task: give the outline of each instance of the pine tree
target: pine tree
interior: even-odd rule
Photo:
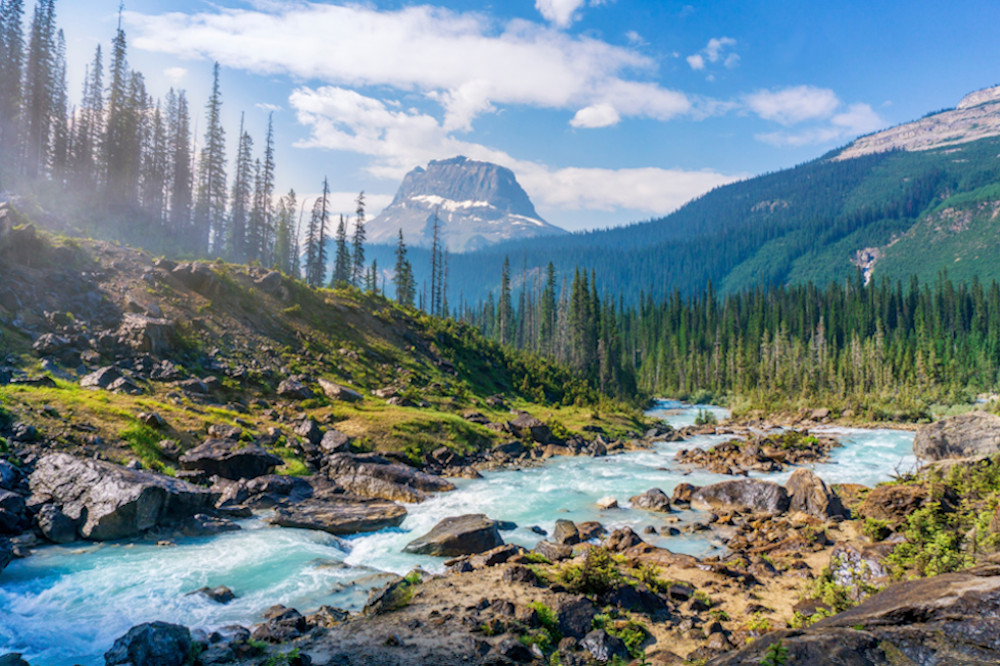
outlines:
[[[18,159],[19,143],[19,131],[23,89],[22,84],[24,61],[23,19],[24,11],[23,0],[1,0],[0,5],[0,175],[13,175],[16,165],[21,164]]]
[[[346,220],[341,214],[335,237],[335,247],[334,268],[330,283],[330,287],[343,288],[349,285],[350,281],[352,268],[350,252],[347,241]]]
[[[396,292],[396,300],[402,307],[413,307],[415,298],[415,287],[411,265],[407,257],[407,249],[404,240],[402,229],[399,229],[397,246],[395,251],[396,259],[393,280]]]
[[[499,339],[504,344],[509,344],[512,342],[514,329],[510,273],[510,266],[509,257],[505,257],[501,277],[501,288],[499,301],[497,305],[497,319],[499,327]]]
[[[361,191],[356,200],[356,215],[355,226],[352,241],[352,275],[351,280],[355,287],[361,288],[366,271],[364,245],[366,239],[365,228],[365,202],[364,191]]]
[[[298,252],[295,234],[295,219],[297,204],[294,188],[279,201],[276,217],[276,226],[274,256],[274,267],[288,275],[297,276]]]
[[[434,315],[439,314],[441,299],[441,292],[440,288],[441,276],[441,246],[440,227],[439,208],[435,207],[432,224],[431,270],[430,299],[430,305],[429,312]]]
[[[175,94],[172,88],[168,96],[168,120],[170,163],[170,180],[169,225],[181,247],[192,250],[191,208],[193,197],[193,159],[190,130],[190,118],[186,96],[184,91]]]
[[[47,165],[55,93],[56,41],[54,0],[39,0],[35,7],[31,25],[24,77],[24,170],[27,177],[34,178],[41,174]]]
[[[252,138],[244,129],[242,114],[241,116],[238,149],[231,195],[230,210],[230,219],[228,227],[228,236],[226,244],[227,254],[234,262],[245,262],[253,255],[248,249],[254,246],[256,241],[254,230],[248,228],[248,219],[251,203],[252,189]]]
[[[170,177],[170,155],[168,129],[158,102],[153,112],[148,144],[144,152],[142,174],[142,206],[149,218],[161,228],[166,220],[166,199]]]
[[[138,169],[138,164],[134,163],[136,156],[131,149],[134,142],[135,120],[131,117],[134,110],[130,107],[129,72],[126,58],[127,54],[126,37],[119,18],[119,23],[112,49],[110,76],[110,85],[106,108],[107,114],[102,149],[103,158],[102,163],[106,171],[103,180],[105,189],[104,194],[105,202],[112,207],[122,207],[130,202],[130,187],[133,171]]]
[[[53,70],[53,86],[50,110],[51,115],[50,146],[50,169],[54,180],[61,184],[66,184],[69,174],[71,143],[71,130],[67,84],[66,61],[66,40],[61,28],[57,34]]]
[[[556,313],[557,308],[556,297],[556,274],[554,264],[550,261],[546,269],[546,280],[540,303],[539,348],[543,355],[554,356],[555,350]]]
[[[318,287],[322,285],[326,270],[327,263],[326,246],[326,237],[329,219],[329,189],[328,180],[324,177],[322,195],[315,201],[306,240],[307,251],[306,272],[306,282],[312,286]]]
[[[265,142],[263,163],[260,172],[259,186],[255,191],[255,207],[261,231],[261,241],[258,255],[263,265],[271,265],[275,262],[276,227],[274,205],[273,201],[275,188],[275,168],[273,118],[273,113],[268,115],[268,124]]]
[[[82,192],[95,193],[102,185],[102,138],[104,134],[103,59],[101,46],[97,45],[93,62],[87,67],[80,109],[74,127],[72,165],[73,181]]]
[[[220,66],[216,62],[213,69],[213,80],[212,93],[206,107],[206,116],[207,124],[199,168],[197,201],[195,205],[192,244],[194,251],[200,254],[206,254],[210,248],[217,253],[223,250],[225,237],[226,201],[227,196],[226,183],[225,132],[221,123],[221,95],[219,83]]]

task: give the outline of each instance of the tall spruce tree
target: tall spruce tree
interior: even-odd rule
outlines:
[[[73,181],[77,188],[82,192],[93,194],[103,185],[102,138],[104,134],[104,104],[102,47],[98,45],[92,62],[87,67],[80,109],[74,125],[74,132],[72,161]]]
[[[179,246],[190,251],[194,249],[192,242],[194,235],[191,225],[191,219],[193,195],[193,153],[191,143],[190,116],[185,91],[175,92],[171,89],[168,98],[168,121],[170,161],[170,177],[169,226]]]
[[[364,244],[366,239],[365,226],[365,198],[364,191],[361,191],[356,200],[356,211],[355,226],[352,241],[352,260],[351,281],[357,288],[362,288],[366,271]]]
[[[206,129],[199,167],[197,200],[195,204],[192,245],[195,251],[200,254],[207,254],[210,248],[217,253],[224,249],[227,193],[226,180],[225,132],[221,123],[220,65],[216,62],[213,68],[213,79],[212,92],[206,107]]]
[[[20,122],[23,94],[24,41],[23,30],[24,0],[1,0],[0,5],[0,176],[14,176],[19,163],[20,133]]]
[[[509,344],[513,341],[514,325],[514,314],[512,302],[510,270],[510,266],[509,257],[505,257],[501,275],[501,288],[499,300],[497,306],[497,320],[499,327],[499,338],[502,343]]]
[[[274,143],[273,113],[269,113],[268,118],[268,123],[265,141],[263,161],[260,171],[259,186],[255,188],[255,202],[254,207],[261,231],[260,247],[258,249],[258,257],[264,265],[272,265],[275,261],[276,228],[274,204],[273,200],[275,191],[275,166]]]
[[[253,163],[252,148],[253,144],[251,136],[244,129],[244,115],[241,119],[238,147],[230,203],[230,214],[226,252],[228,257],[237,262],[244,262],[251,258],[253,253],[247,250],[256,244],[255,230],[248,228],[248,220],[251,206],[252,188],[252,169]]]
[[[48,161],[56,81],[56,33],[54,0],[37,0],[31,24],[24,77],[23,146],[23,162],[25,175],[34,179],[45,171]]]
[[[396,260],[394,270],[393,282],[395,287],[397,303],[405,307],[413,307],[416,288],[412,271],[412,267],[407,256],[407,250],[404,240],[402,229],[399,229],[397,246],[395,252]]]
[[[351,276],[352,268],[350,252],[348,245],[347,238],[346,221],[344,215],[340,215],[339,222],[336,230],[335,239],[335,246],[334,267],[329,286],[337,288],[343,288],[351,284]]]

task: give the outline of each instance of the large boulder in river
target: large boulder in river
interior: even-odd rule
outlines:
[[[633,508],[637,508],[655,512],[671,512],[671,506],[669,497],[659,488],[652,488],[639,495],[631,497],[629,500]]]
[[[438,523],[429,533],[412,541],[404,548],[404,552],[447,557],[476,554],[483,552],[504,544],[499,532],[496,522],[481,514],[468,514],[466,515],[446,518]]]
[[[773,645],[781,641],[787,664],[828,664],[842,666],[894,666],[898,664],[1000,664],[1000,566],[990,563],[965,572],[944,574],[928,578],[894,584],[855,607],[818,622],[808,629],[780,630],[766,634],[741,650],[728,653],[707,662],[712,666],[748,666],[762,663],[766,655],[774,652]]]
[[[329,478],[348,492],[361,496],[408,502],[419,502],[425,500],[428,492],[438,492],[454,490],[455,486],[450,482],[440,477],[420,471],[406,465],[393,462],[377,454],[361,454],[339,453],[327,457],[324,471]]]
[[[193,647],[193,641],[189,630],[184,626],[159,622],[140,624],[132,628],[123,636],[117,639],[110,650],[105,653],[105,666],[180,666],[187,663]]]
[[[180,457],[179,461],[184,469],[204,471],[207,475],[214,475],[233,480],[262,476],[273,472],[274,468],[283,463],[281,458],[255,445],[245,445],[234,440],[211,438]]]
[[[810,470],[800,468],[793,473],[785,485],[790,498],[790,510],[799,511],[823,519],[839,516],[846,516],[848,512],[844,508],[839,497],[831,490],[823,480]]]
[[[916,433],[913,446],[914,454],[924,460],[934,461],[951,458],[985,457],[1000,451],[1000,417],[981,411],[975,411],[969,413],[951,417],[920,427]]]
[[[177,479],[142,471],[128,469],[108,462],[79,458],[63,453],[54,453],[45,456],[38,461],[30,479],[33,505],[51,503],[61,507],[62,511],[79,525],[79,533],[83,538],[100,541],[131,537],[161,524],[178,521],[211,508],[217,496],[212,492]]]
[[[691,503],[692,507],[697,509],[764,513],[774,515],[782,513],[789,508],[789,497],[785,488],[773,482],[747,478],[716,483],[701,488],[692,494]]]
[[[389,527],[395,527],[401,524],[407,514],[406,509],[397,503],[385,500],[342,496],[337,498],[323,501],[319,500],[307,500],[287,506],[278,507],[272,517],[268,518],[268,523],[280,526],[319,530],[336,535],[344,535],[375,531]]]

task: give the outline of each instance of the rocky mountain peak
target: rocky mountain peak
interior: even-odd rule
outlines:
[[[565,233],[562,229],[549,224],[538,215],[530,199],[510,169],[491,163],[472,160],[463,155],[447,159],[431,161],[426,167],[416,167],[405,176],[392,203],[367,225],[368,238],[375,243],[393,243],[401,228],[407,244],[428,247],[432,244],[434,214],[438,216],[441,232],[450,251],[459,252],[474,250],[504,240]]]
[[[962,144],[988,137],[1000,135],[1000,85],[972,92],[964,97],[955,108],[930,114],[918,120],[900,125],[859,138],[838,153],[833,159],[840,160],[849,159],[869,154],[894,150],[920,151]]]

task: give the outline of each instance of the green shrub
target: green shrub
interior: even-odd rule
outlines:
[[[604,593],[621,583],[622,576],[610,552],[603,548],[594,547],[588,550],[583,563],[579,565],[574,564],[565,566],[559,573],[558,579],[570,592],[577,593],[599,595]]]
[[[711,410],[699,408],[694,423],[696,426],[717,425],[717,419],[715,415]]]

